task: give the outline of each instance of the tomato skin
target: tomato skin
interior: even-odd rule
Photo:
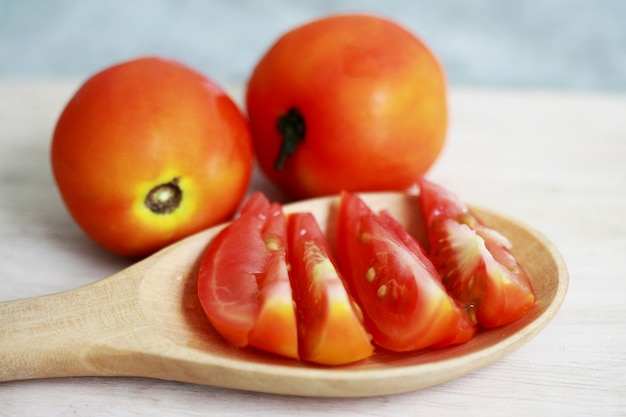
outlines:
[[[532,309],[536,299],[533,287],[526,273],[511,252],[511,243],[505,237],[481,223],[469,210],[456,195],[439,185],[422,178],[419,183],[420,189],[420,204],[425,218],[430,244],[430,256],[443,278],[443,282],[451,295],[468,309],[482,327],[490,328],[503,325],[518,319]]]
[[[428,347],[441,347],[455,343],[464,343],[472,337],[475,331],[466,314],[446,292],[434,268],[417,242],[386,212],[376,216],[356,194],[343,193],[339,207],[337,241],[339,262],[349,284],[351,292],[363,310],[367,329],[372,335],[375,343],[389,350],[400,351],[416,350]]]
[[[306,197],[339,193],[343,191],[403,190],[416,183],[418,176],[428,170],[440,153],[444,144],[447,125],[447,105],[443,70],[432,52],[413,35],[394,23],[374,16],[358,15],[341,15],[324,18],[299,27],[283,35],[257,64],[248,83],[246,102],[257,157],[260,167],[270,180],[293,196]],[[283,139],[277,128],[277,120],[291,109],[297,109],[304,120],[305,135],[294,154],[286,158],[284,166],[280,171],[275,167]]]
[[[252,346],[287,357],[298,358],[296,319],[286,257],[286,220],[280,205],[269,203],[265,196],[258,192],[253,194],[242,208],[240,216],[220,232],[211,242],[202,260],[198,275],[198,294],[205,313],[216,330],[233,345],[241,347]]]
[[[115,65],[96,74],[84,83],[64,108],[54,131],[51,148],[51,162],[56,182],[64,202],[72,217],[89,236],[106,249],[124,256],[143,257],[183,237],[228,219],[233,215],[246,193],[253,169],[253,151],[249,128],[246,119],[234,103],[215,83],[193,70],[175,62],[153,57],[146,57]],[[146,198],[153,188],[162,184],[177,185],[181,193],[180,205],[169,213],[154,213],[146,203]]]
[[[344,286],[342,277],[331,257],[326,239],[312,214],[308,213],[290,214],[288,222],[289,256],[291,268],[291,279],[298,314],[299,352],[301,359],[324,365],[341,365],[365,359],[374,353],[370,338],[363,325],[360,311]]]

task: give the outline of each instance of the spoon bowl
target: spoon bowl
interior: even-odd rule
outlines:
[[[558,311],[567,291],[568,275],[563,259],[555,247],[540,233],[520,223],[489,211],[473,208],[474,212],[488,225],[498,230],[512,241],[514,254],[527,271],[535,288],[538,301],[533,310],[517,321],[495,329],[481,330],[466,344],[433,350],[399,353],[379,349],[374,356],[358,363],[337,367],[325,367],[273,355],[250,348],[237,348],[230,345],[212,328],[201,307],[196,293],[196,275],[207,244],[225,225],[220,225],[191,236],[107,278],[84,287],[52,295],[0,303],[0,381],[71,376],[123,376],[146,377],[254,391],[292,395],[346,397],[381,395],[411,391],[442,383],[462,376],[498,360],[526,343],[542,330]],[[362,194],[363,200],[374,210],[387,209],[420,240],[426,241],[417,196],[392,192]],[[331,237],[336,227],[336,206],[339,199],[335,196],[302,201],[284,206],[285,212],[311,211],[324,229]]]

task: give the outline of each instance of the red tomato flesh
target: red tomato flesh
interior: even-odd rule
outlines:
[[[233,345],[241,347],[249,345],[288,357],[297,358],[297,333],[295,313],[286,260],[286,221],[280,204],[270,204],[265,196],[260,193],[254,193],[242,209],[239,217],[222,231],[211,241],[200,267],[198,279],[198,294],[204,310],[216,330]]]
[[[296,302],[299,339],[299,355],[304,360],[327,365],[339,365],[357,361],[369,357],[373,352],[373,347],[370,341],[370,337],[363,326],[361,313],[344,286],[341,275],[331,257],[326,238],[312,214],[308,213],[296,213],[288,217],[288,242],[291,280]]]
[[[356,194],[343,193],[339,207],[337,241],[339,261],[351,292],[363,310],[366,327],[373,337],[374,342],[380,346],[393,351],[406,351],[466,342],[473,336],[475,330],[464,311],[446,292],[435,269],[415,239],[387,213],[374,214]]]
[[[535,293],[526,273],[511,253],[511,243],[506,237],[481,223],[454,193],[423,178],[419,181],[420,189],[419,199],[428,231],[430,246],[429,255],[443,279],[443,283],[453,297],[466,307],[476,322],[486,328],[496,327],[514,321],[529,311],[535,305]]]

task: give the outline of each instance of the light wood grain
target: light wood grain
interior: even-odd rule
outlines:
[[[512,241],[514,253],[531,278],[537,295],[536,307],[521,319],[509,325],[479,332],[470,342],[445,349],[420,351],[401,354],[379,350],[374,356],[358,363],[340,367],[320,367],[247,349],[238,349],[228,344],[212,329],[203,312],[196,293],[197,270],[207,244],[223,227],[218,226],[183,240],[112,276],[88,286],[54,295],[0,303],[0,381],[67,376],[122,376],[149,377],[279,394],[336,397],[357,397],[406,392],[442,383],[464,375],[504,357],[537,335],[556,314],[565,297],[569,277],[560,253],[545,237],[528,227],[489,212],[476,211],[485,224],[499,230]],[[416,196],[397,193],[362,194],[363,199],[374,211],[387,210],[416,236],[424,230]],[[327,197],[286,205],[285,212],[312,212],[332,242],[336,231],[337,197]]]
[[[547,236],[563,255],[570,273],[570,285],[565,302],[553,321],[528,344],[498,361],[469,375],[434,387],[398,395],[356,399],[331,399],[277,396],[191,384],[140,378],[77,378],[43,379],[0,383],[0,415],[56,416],[60,415],[109,416],[164,415],[280,416],[329,414],[387,416],[407,415],[470,416],[543,415],[558,416],[626,416],[626,279],[626,163],[626,97],[622,95],[525,91],[451,90],[451,129],[445,151],[429,176],[459,193],[465,200],[529,224]],[[80,232],[64,210],[51,178],[47,156],[51,131],[63,105],[78,85],[74,82],[0,82],[0,266],[0,301],[44,295],[87,285],[129,266],[129,262],[102,251]],[[285,199],[257,173],[252,188],[266,190],[273,198]]]

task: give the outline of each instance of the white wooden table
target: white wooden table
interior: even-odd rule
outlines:
[[[327,399],[278,396],[156,380],[133,378],[71,378],[0,383],[0,416],[255,416],[332,415],[405,416],[421,415],[452,416],[626,416],[626,96],[514,91],[453,90],[451,94],[451,128],[446,149],[429,176],[454,190],[467,201],[519,219],[546,234],[562,252],[570,273],[570,289],[560,312],[541,334],[517,351],[490,366],[448,383],[417,392],[361,399]],[[106,253],[86,238],[66,213],[52,179],[49,161],[49,142],[56,118],[78,84],[73,82],[4,82],[0,82],[0,301],[47,294],[85,285],[122,269],[130,262]],[[252,188],[275,192],[258,174]]]

